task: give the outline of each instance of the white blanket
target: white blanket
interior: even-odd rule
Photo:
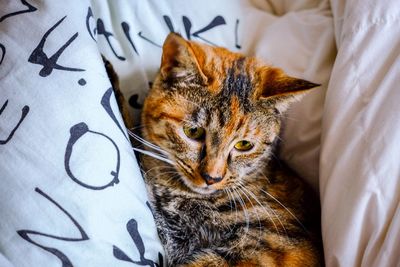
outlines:
[[[400,266],[400,121],[400,63],[399,59],[400,49],[400,8],[399,1],[393,0],[380,1],[366,0],[351,1],[331,0],[334,21],[335,35],[338,51],[326,96],[323,119],[323,132],[320,167],[320,183],[322,207],[322,222],[326,262],[327,266],[363,266],[367,267]]]

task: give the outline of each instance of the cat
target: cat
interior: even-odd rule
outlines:
[[[178,34],[170,33],[164,42],[160,70],[145,100],[141,117],[142,137],[131,132],[132,137],[142,143],[146,150],[139,148],[135,150],[142,152],[141,163],[150,200],[160,238],[165,248],[169,266],[323,266],[323,256],[320,235],[318,202],[307,185],[276,156],[280,132],[285,112],[293,101],[297,101],[306,91],[319,85],[308,81],[287,76],[282,70],[263,64],[260,60],[220,48],[185,40]]]

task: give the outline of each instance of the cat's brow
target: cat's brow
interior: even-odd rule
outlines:
[[[224,127],[225,123],[226,125],[227,117],[228,117],[223,110],[219,110],[218,115],[218,119],[219,125],[220,127]]]
[[[235,130],[236,132],[240,130],[239,129],[243,126],[244,122],[244,118],[245,117],[241,116]]]
[[[218,147],[220,145],[221,141],[221,139],[217,131],[213,132],[211,134],[211,145],[214,147]]]
[[[201,112],[200,108],[196,108],[192,113],[191,115],[191,119],[195,124],[199,122],[200,110]]]
[[[164,112],[162,112],[159,114],[151,116],[154,120],[158,121],[162,119],[171,120],[177,122],[181,122],[182,120],[182,118],[175,116],[172,114]]]
[[[248,111],[250,105],[249,98],[250,94],[253,90],[253,87],[250,75],[246,72],[245,63],[245,58],[241,57],[234,62],[231,68],[227,69],[226,77],[223,83],[222,88],[220,94],[222,102],[229,102],[230,99],[235,96],[239,99],[240,105],[244,110]]]

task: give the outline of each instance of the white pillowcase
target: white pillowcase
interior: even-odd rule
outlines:
[[[163,252],[147,201],[146,192],[139,168],[127,138],[119,111],[96,44],[86,30],[86,18],[90,4],[84,1],[76,1],[67,7],[56,1],[1,1],[0,6],[0,154],[0,265],[29,266],[72,266],[116,266],[135,262],[151,264],[161,264]]]

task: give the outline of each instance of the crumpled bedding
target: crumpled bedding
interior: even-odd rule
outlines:
[[[400,94],[399,88],[400,78],[400,6],[398,1],[390,0],[383,1],[361,0],[354,1],[332,0],[331,5],[334,23],[335,37],[338,52],[333,68],[326,95],[323,114],[320,166],[320,191],[322,207],[322,227],[325,251],[326,266],[377,266],[400,266],[400,142],[400,108],[399,104]]]

